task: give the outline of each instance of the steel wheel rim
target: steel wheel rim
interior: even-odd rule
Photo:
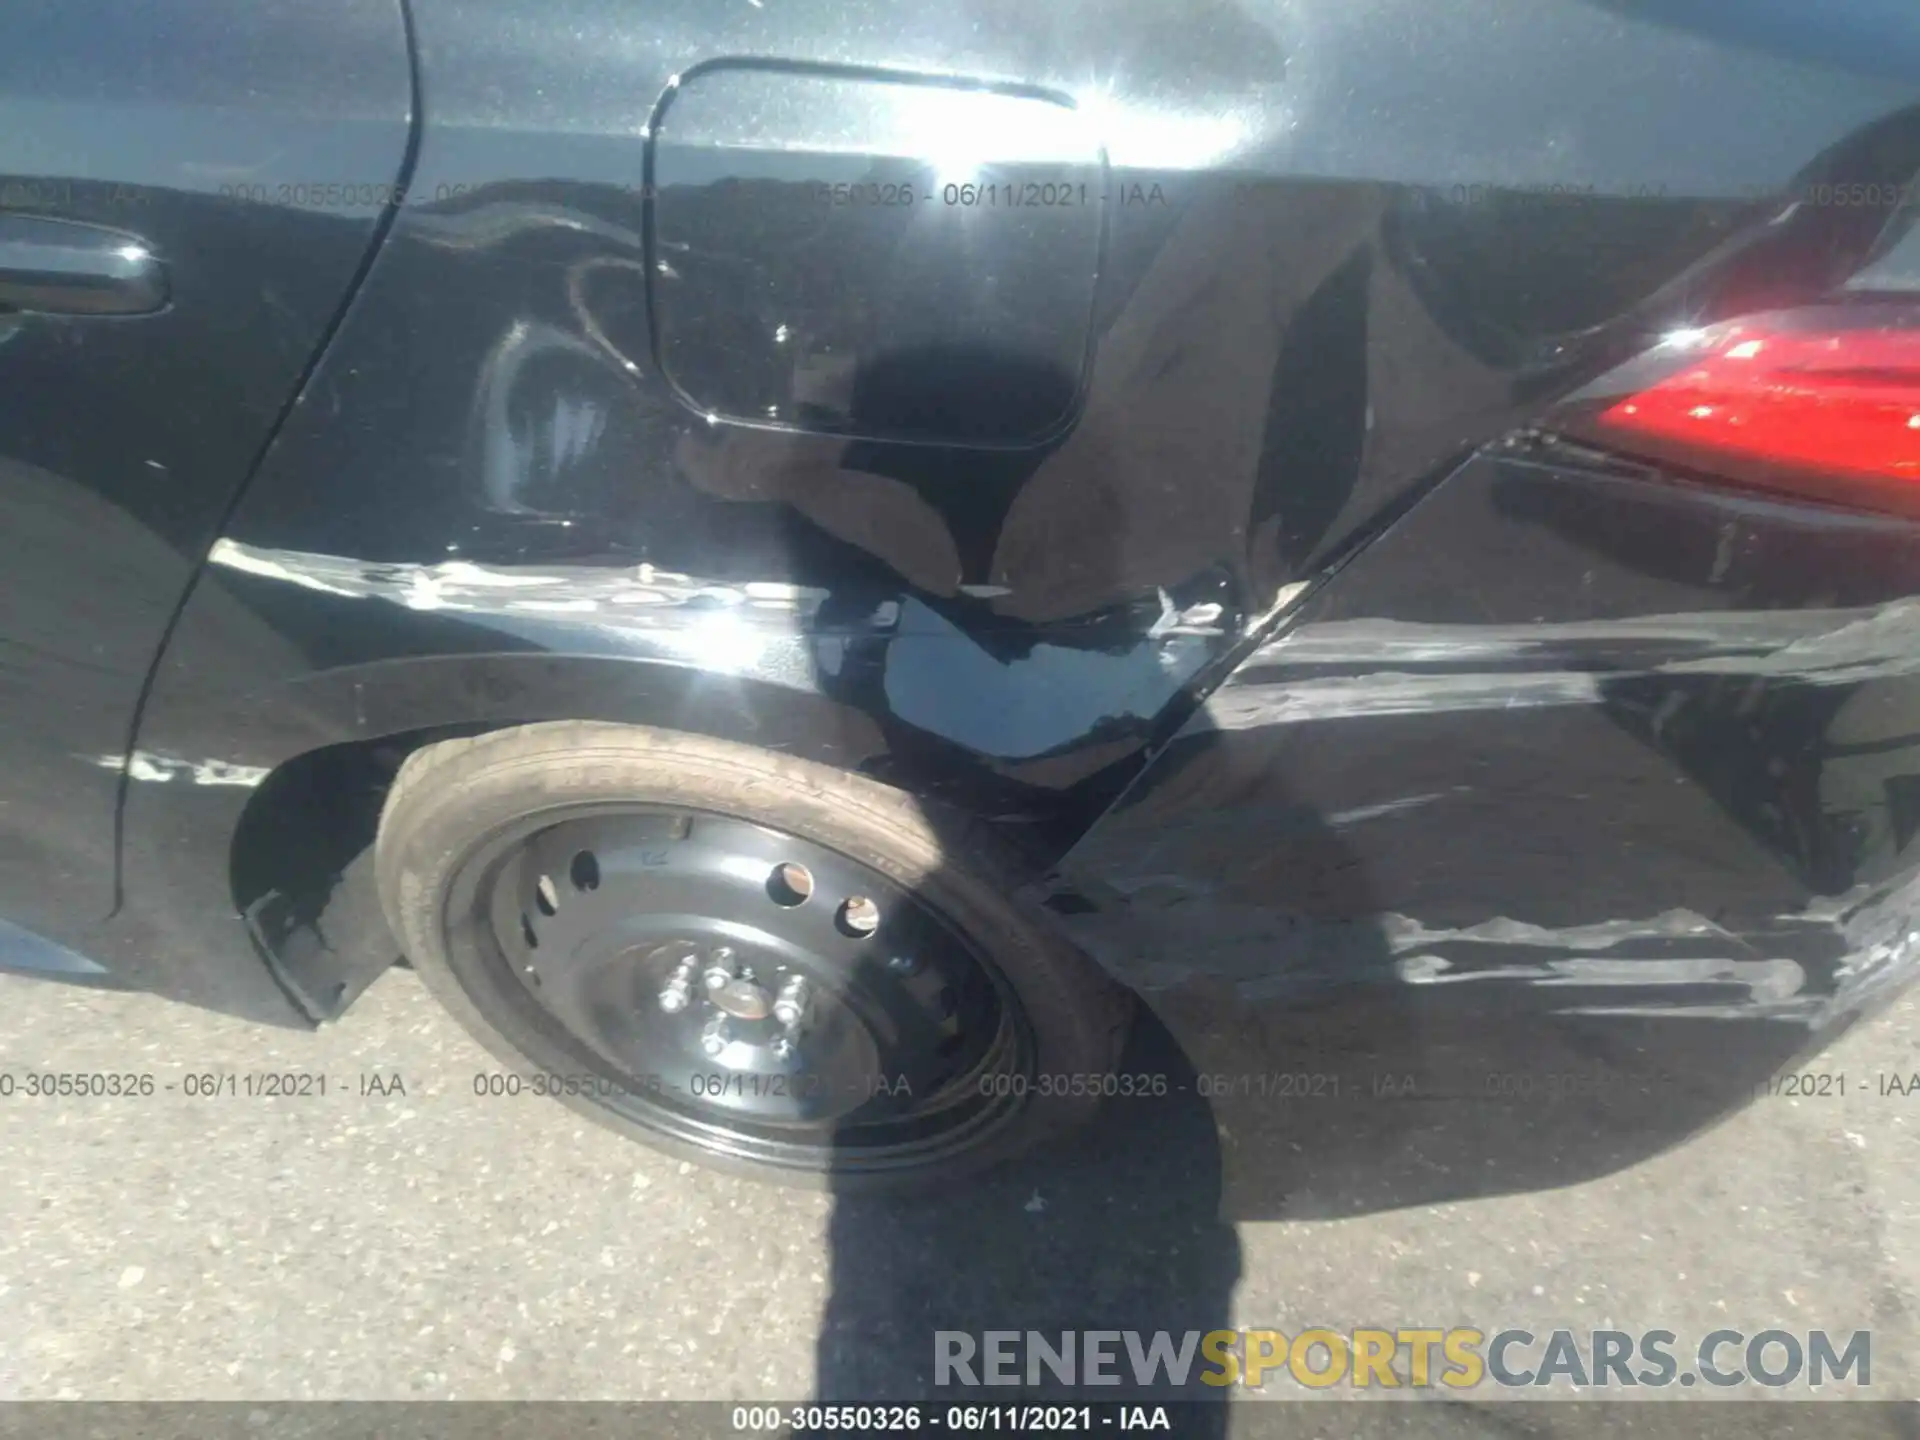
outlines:
[[[493,832],[457,866],[445,898],[449,957],[460,983],[553,1087],[592,1098],[655,1135],[705,1152],[792,1169],[883,1170],[923,1165],[976,1147],[1011,1121],[1028,1100],[1033,1044],[1010,988],[997,970],[921,892],[824,843],[716,812],[663,804],[601,803],[544,810]],[[732,983],[723,989],[707,973],[725,967]]]

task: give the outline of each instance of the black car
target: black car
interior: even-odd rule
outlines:
[[[1311,1203],[1331,1211],[1548,1183],[1630,1161],[1729,1111],[1912,978],[1920,942],[1920,12],[1904,0],[1811,6],[1779,0],[1122,0],[1101,4],[422,0],[10,0],[0,26],[0,899],[10,969],[141,990],[281,1026],[335,1022],[399,958],[512,1070],[634,1137],[768,1176],[856,1186],[939,1180],[1134,1098],[1184,1087],[1212,1103],[1239,1184],[1312,1141]],[[1129,1027],[1169,1032],[1178,1064],[1138,1061]]]

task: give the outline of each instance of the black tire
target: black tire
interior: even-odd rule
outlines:
[[[1131,998],[1012,893],[1004,866],[977,827],[931,823],[909,797],[882,785],[814,763],[727,742],[648,728],[589,722],[532,724],[426,747],[407,759],[387,797],[379,828],[377,871],[383,906],[404,950],[432,994],[516,1076],[612,1075],[622,1084],[548,1085],[566,1105],[630,1137],[701,1163],[776,1182],[861,1192],[932,1185],[1012,1156],[1091,1118],[1101,1086],[1057,1079],[1110,1075],[1125,1039]],[[894,1151],[849,1148],[815,1135],[799,1148],[755,1149],[680,1123],[679,1097],[625,1093],[625,1069],[501,978],[514,967],[496,917],[481,922],[482,896],[500,888],[499,861],[477,859],[573,823],[605,823],[628,808],[664,807],[724,826],[738,822],[821,848],[890,882],[961,940],[993,988],[1000,1063],[1017,1054],[1024,1078],[994,1081],[993,1113],[947,1141]],[[494,864],[493,879],[473,879],[483,864]]]

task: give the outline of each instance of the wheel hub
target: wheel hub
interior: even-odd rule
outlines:
[[[776,966],[780,981],[777,994],[758,981],[752,967],[739,964],[731,947],[721,946],[707,955],[700,999],[694,999],[693,977],[700,958],[690,953],[679,959],[656,1000],[664,1014],[682,1016],[682,1025],[698,1025],[702,1052],[724,1063],[729,1050],[738,1043],[784,1063],[802,1059],[800,1043],[813,989],[802,975],[785,973],[784,965]]]
[[[772,1000],[765,990],[748,979],[736,978],[725,982],[718,988],[708,993],[711,1006],[730,1016],[744,1020],[764,1020],[771,1014]]]

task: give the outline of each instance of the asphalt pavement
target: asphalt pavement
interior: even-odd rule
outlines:
[[[926,1393],[936,1329],[1438,1326],[1711,1330],[1873,1330],[1873,1396],[1919,1397],[1920,1101],[1867,1078],[1920,1072],[1920,1009],[1911,997],[1844,1038],[1819,1068],[1855,1077],[1845,1096],[1764,1098],[1692,1141],[1618,1173],[1572,1188],[1324,1221],[1225,1225],[1211,1211],[1203,1178],[1121,1114],[1083,1148],[922,1200],[883,1203],[769,1188],[652,1155],[540,1098],[479,1093],[499,1070],[402,969],[382,979],[341,1023],[311,1035],[266,1029],[153,999],[0,976],[0,1075],[15,1077],[0,1121],[0,1399],[624,1399],[875,1398]],[[152,1095],[26,1095],[27,1072],[154,1076]],[[273,1074],[326,1078],[325,1094],[247,1094]]]

